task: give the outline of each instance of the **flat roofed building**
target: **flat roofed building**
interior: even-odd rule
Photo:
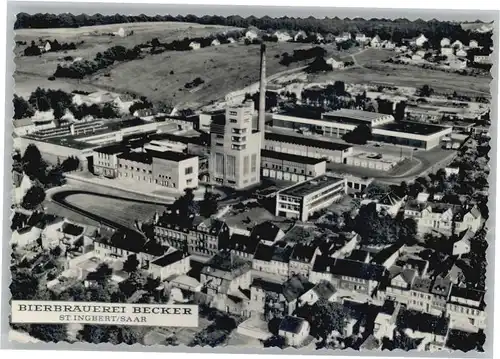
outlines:
[[[252,122],[254,115],[254,104],[250,101],[236,107],[227,108],[224,116],[213,118],[210,126],[211,140],[210,159],[209,163],[212,182],[237,189],[241,189],[257,185],[260,181],[260,166],[261,136],[259,132],[252,129]]]
[[[384,124],[372,129],[372,134],[373,140],[382,142],[414,147],[428,150],[440,145],[442,138],[451,134],[452,132],[452,128],[448,127],[405,121]]]
[[[327,121],[350,124],[355,125],[366,124],[372,126],[393,122],[395,118],[391,115],[360,110],[344,109],[340,109],[338,110],[322,114],[322,119]]]
[[[346,179],[334,177],[330,175],[323,175],[294,185],[278,192],[276,198],[276,208],[275,215],[288,218],[296,218],[302,221],[307,221],[312,214],[322,209],[343,198],[347,193]]]
[[[323,158],[336,163],[345,163],[348,157],[349,157],[353,154],[353,150],[352,146],[344,144],[327,141],[323,141],[312,138],[294,136],[276,133],[266,132],[265,137],[264,149],[272,151],[297,155],[306,157]]]
[[[130,150],[131,148],[121,143],[117,143],[119,144],[114,144],[93,149],[93,171],[95,175],[102,176],[109,178],[116,178],[118,175],[118,160],[117,156],[121,154]]]
[[[261,172],[262,177],[268,177],[276,179],[297,182],[303,181],[325,174],[326,170],[326,159],[309,157],[274,151],[263,149],[265,150],[261,150]]]
[[[171,188],[178,192],[182,192],[187,188],[196,188],[198,185],[198,157],[193,155],[170,151],[161,151],[147,150],[140,152],[125,152],[117,155],[117,167],[118,177],[124,179],[129,179]]]

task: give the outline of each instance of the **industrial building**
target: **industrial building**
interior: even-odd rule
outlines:
[[[353,152],[352,146],[328,141],[323,141],[308,137],[302,137],[266,132],[265,135],[264,149],[278,152],[291,154],[308,157],[319,158],[323,158],[336,163],[346,163],[348,157],[352,156]]]
[[[210,132],[211,136],[211,145],[209,166],[210,166],[211,181],[217,184],[239,189],[249,187],[260,183],[260,167],[261,133],[252,129],[252,118],[254,114],[254,103],[250,101],[239,106],[226,109],[226,116],[213,119]]]
[[[262,177],[266,177],[274,179],[296,182],[300,182],[325,174],[326,170],[326,161],[325,159],[302,156],[262,149],[261,152],[261,173]]]
[[[302,221],[307,221],[311,215],[320,210],[327,207],[333,203],[342,199],[347,193],[347,182],[345,178],[340,178],[329,175],[323,175],[294,185],[278,192],[276,196],[276,206],[275,215],[288,218],[296,218]]]
[[[340,138],[345,134],[353,130],[359,125],[364,124],[371,127],[372,131],[373,141],[377,141],[392,144],[415,147],[427,150],[439,146],[441,139],[452,132],[452,128],[448,127],[405,121],[395,121],[392,115],[355,110],[342,109],[335,111],[322,114],[321,119],[290,116],[281,114],[273,114],[273,126],[305,131],[305,130],[325,136]]]

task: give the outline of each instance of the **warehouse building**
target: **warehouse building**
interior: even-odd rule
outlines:
[[[296,182],[300,182],[325,174],[326,170],[326,159],[308,157],[279,152],[268,150],[261,150],[261,173],[262,177],[266,177],[281,180]]]
[[[276,207],[275,214],[282,217],[298,219],[302,221],[307,221],[310,216],[316,212],[342,199],[347,193],[347,182],[345,178],[340,178],[329,175],[324,175],[305,181],[279,191],[276,196]]]
[[[322,114],[320,118],[315,118],[297,117],[278,114],[273,114],[273,126],[303,131],[309,131],[313,133],[331,137],[340,138],[345,134],[353,130],[359,125],[364,124],[372,128],[373,140],[386,143],[414,147],[428,150],[439,145],[443,137],[450,134],[452,130],[451,127],[439,126],[406,121],[395,121],[393,116],[384,114],[356,110],[342,109],[335,111]],[[310,142],[317,142],[311,139]]]
[[[319,158],[323,158],[329,161],[339,163],[346,163],[348,158],[353,154],[353,148],[349,145],[326,141],[323,141],[308,137],[302,137],[266,132],[265,134],[264,149],[272,151],[285,153],[308,157]]]

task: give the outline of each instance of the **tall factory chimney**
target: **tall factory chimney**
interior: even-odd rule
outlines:
[[[260,53],[261,57],[260,66],[260,77],[259,100],[258,123],[258,129],[261,134],[261,146],[264,147],[265,127],[266,95],[266,48],[265,44],[261,44],[261,48]]]

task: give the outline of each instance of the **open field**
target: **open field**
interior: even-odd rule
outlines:
[[[469,77],[462,75],[429,69],[423,69],[418,67],[406,65],[397,65],[380,63],[363,68],[355,68],[314,75],[309,76],[311,82],[342,81],[349,83],[354,83],[377,84],[391,86],[406,86],[419,88],[426,84],[432,87],[436,92],[443,93],[453,93],[454,90],[459,94],[474,96],[481,96],[490,97],[489,85],[492,78],[484,77]]]
[[[54,73],[59,62],[58,58],[66,56],[79,57],[88,60],[93,59],[98,52],[103,52],[111,47],[119,45],[129,48],[150,41],[154,38],[158,38],[160,42],[170,42],[174,40],[180,40],[186,37],[202,37],[226,31],[237,29],[232,27],[170,22],[163,22],[159,23],[135,23],[95,26],[70,29],[20,29],[15,32],[15,41],[26,41],[28,46],[32,40],[36,42],[40,39],[47,40],[57,39],[59,43],[68,43],[73,42],[77,45],[77,49],[63,52],[51,52],[45,53],[40,56],[19,56],[24,50],[26,46],[16,46],[14,51],[16,55],[15,62],[17,70],[35,73],[48,77]],[[133,35],[123,37],[107,35],[118,30],[121,26],[126,31],[134,31]],[[78,44],[83,40],[84,44]]]
[[[111,77],[95,76],[89,82],[99,87],[103,86],[116,92],[121,92],[130,90],[146,96],[154,101],[165,101],[181,107],[198,107],[223,98],[228,93],[256,83],[259,79],[260,48],[257,44],[248,46],[238,43],[203,48],[195,51],[185,52],[166,52],[152,56],[148,55],[144,59],[127,62],[116,65],[110,72]],[[267,43],[267,76],[296,67],[305,66],[304,62],[294,63],[287,67],[279,64],[280,56],[285,52],[293,53],[293,50],[304,46],[303,44],[287,43]],[[194,90],[185,89],[184,85],[198,77],[204,79],[204,84]]]
[[[359,65],[364,66],[366,65],[377,64],[394,56],[394,52],[392,51],[383,49],[367,48],[357,54],[353,55]]]
[[[157,205],[145,203],[136,203],[125,200],[110,198],[103,198],[97,195],[81,194],[76,194],[66,197],[67,203],[94,214],[113,221],[127,227],[132,228],[134,224],[135,220],[143,221],[152,219],[156,210],[161,213],[166,207]]]

